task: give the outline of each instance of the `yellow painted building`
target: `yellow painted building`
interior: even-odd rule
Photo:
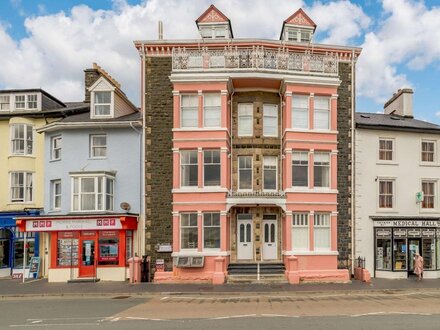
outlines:
[[[15,217],[19,215],[38,215],[44,206],[44,170],[45,156],[44,134],[37,133],[37,129],[49,123],[62,118],[64,112],[74,112],[81,111],[89,106],[83,103],[65,104],[43,90],[39,89],[1,90],[0,95],[0,277],[9,276],[13,274],[23,272],[23,260],[28,266],[31,256],[39,256],[39,239],[38,235],[28,233],[26,237],[16,229]]]

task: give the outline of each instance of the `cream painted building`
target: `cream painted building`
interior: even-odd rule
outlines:
[[[37,215],[44,205],[44,135],[36,133],[36,129],[62,117],[63,112],[81,111],[82,103],[66,105],[42,89],[24,89],[22,90],[0,90],[0,139],[1,143],[0,154],[0,277],[9,275],[23,270],[23,262],[26,253],[26,265],[32,256],[39,256],[39,244],[38,235],[29,233],[26,238],[26,245],[24,234],[19,232],[15,225],[15,216],[32,215]]]
[[[384,114],[356,113],[355,150],[355,206],[354,243],[355,257],[365,258],[366,268],[374,278],[406,278],[413,273],[413,260],[416,251],[424,257],[425,278],[440,278],[440,201],[439,197],[440,171],[439,149],[440,145],[440,126],[413,118],[412,107],[412,89],[401,89],[385,104]]]

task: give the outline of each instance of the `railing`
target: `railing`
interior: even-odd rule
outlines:
[[[285,194],[283,190],[275,191],[264,191],[260,190],[248,191],[234,191],[230,190],[229,192],[228,190],[228,197],[237,198],[256,198],[254,197],[263,198],[285,198]]]
[[[303,53],[293,52],[283,48],[275,49],[269,49],[257,46],[250,48],[225,47],[224,49],[209,49],[205,47],[200,49],[173,48],[172,53],[172,59],[173,71],[217,70],[240,71],[252,70],[271,71],[296,72],[315,74],[319,74],[338,75],[338,59],[337,55],[331,53],[321,54],[313,54],[308,51]]]

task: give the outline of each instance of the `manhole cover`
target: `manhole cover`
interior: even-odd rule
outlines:
[[[113,299],[126,299],[131,297],[129,296],[117,296],[115,297],[111,298]]]

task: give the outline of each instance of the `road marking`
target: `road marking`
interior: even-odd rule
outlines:
[[[46,323],[48,324],[42,323],[38,323],[40,324],[25,324],[9,325],[9,327],[40,327],[59,326],[98,326],[101,324],[97,323],[64,323],[54,324]]]
[[[151,318],[139,317],[124,317],[127,319],[140,320],[155,321],[166,321],[168,320],[162,319]]]
[[[261,314],[261,317],[282,317],[291,318],[289,317],[299,318],[299,316],[291,316],[279,314]]]
[[[430,316],[434,315],[430,313],[426,313],[408,312],[371,312],[369,313],[359,314],[355,314],[349,315],[347,316],[354,317],[372,316],[381,315],[415,315],[426,316]]]
[[[41,323],[44,321],[42,320],[36,320],[31,322],[32,324]]]
[[[245,315],[237,315],[229,316],[219,317],[209,318],[209,320],[215,320],[230,319],[237,318],[254,317],[258,315],[256,314],[249,314]]]
[[[109,322],[116,322],[120,320],[121,318],[122,317],[117,317],[109,320],[111,321]]]
[[[161,301],[169,299],[169,297],[164,297],[160,299]]]

